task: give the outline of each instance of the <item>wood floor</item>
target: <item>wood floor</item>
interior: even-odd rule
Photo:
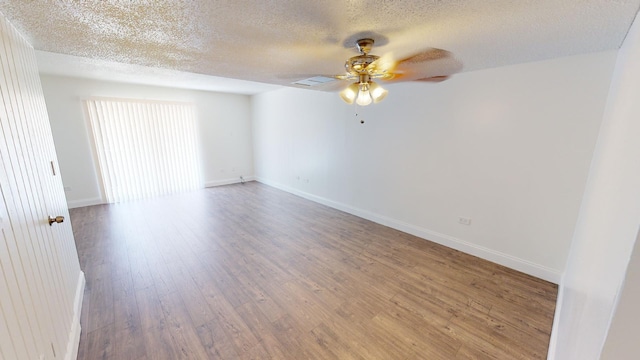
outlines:
[[[257,183],[248,182],[152,200],[71,209],[71,218],[82,267],[87,279],[81,322],[82,332],[78,359],[132,359],[136,360],[181,359],[545,359],[558,289],[555,285]]]

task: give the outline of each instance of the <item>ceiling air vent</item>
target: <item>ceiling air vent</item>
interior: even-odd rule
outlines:
[[[334,78],[322,76],[316,76],[309,78],[305,79],[294,82],[292,84],[298,85],[307,86],[311,87],[320,85],[337,80]]]

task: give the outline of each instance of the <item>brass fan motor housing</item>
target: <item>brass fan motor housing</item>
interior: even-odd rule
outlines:
[[[375,70],[374,68],[369,68],[369,65],[376,61],[380,56],[372,55],[365,54],[363,55],[355,56],[348,59],[345,64],[345,68],[348,73],[357,76],[363,74],[367,74],[372,75]]]
[[[357,40],[356,44],[357,48],[361,55],[355,56],[348,59],[345,63],[345,68],[348,73],[355,76],[363,75],[364,74],[373,75],[375,71],[375,68],[368,68],[372,63],[379,59],[379,56],[373,55],[369,55],[374,43],[374,40],[369,38],[366,38]]]

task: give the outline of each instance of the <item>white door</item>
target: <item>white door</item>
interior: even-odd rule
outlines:
[[[0,359],[61,359],[74,357],[79,332],[77,303],[81,297],[83,281],[69,221],[49,225],[48,215],[69,217],[62,184],[57,168],[57,160],[33,49],[0,14],[0,187],[2,198],[0,209]]]

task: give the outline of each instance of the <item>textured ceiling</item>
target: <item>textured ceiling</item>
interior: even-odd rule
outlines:
[[[156,76],[186,72],[213,76],[211,82],[223,77],[289,86],[292,81],[318,74],[341,74],[345,59],[356,54],[352,41],[366,33],[376,39],[375,54],[390,54],[399,59],[430,47],[445,49],[453,52],[466,71],[619,48],[640,6],[640,0],[364,0],[337,0],[315,1],[291,0],[248,0],[214,1],[206,0],[138,1],[0,0],[0,10],[37,50],[70,55],[70,73],[76,68],[99,68],[101,64],[124,63],[138,65],[131,70],[121,65],[113,67],[115,71],[137,73],[142,66],[169,70],[156,71]],[[40,63],[61,61],[59,57],[39,52]],[[90,58],[83,62],[76,57]]]

